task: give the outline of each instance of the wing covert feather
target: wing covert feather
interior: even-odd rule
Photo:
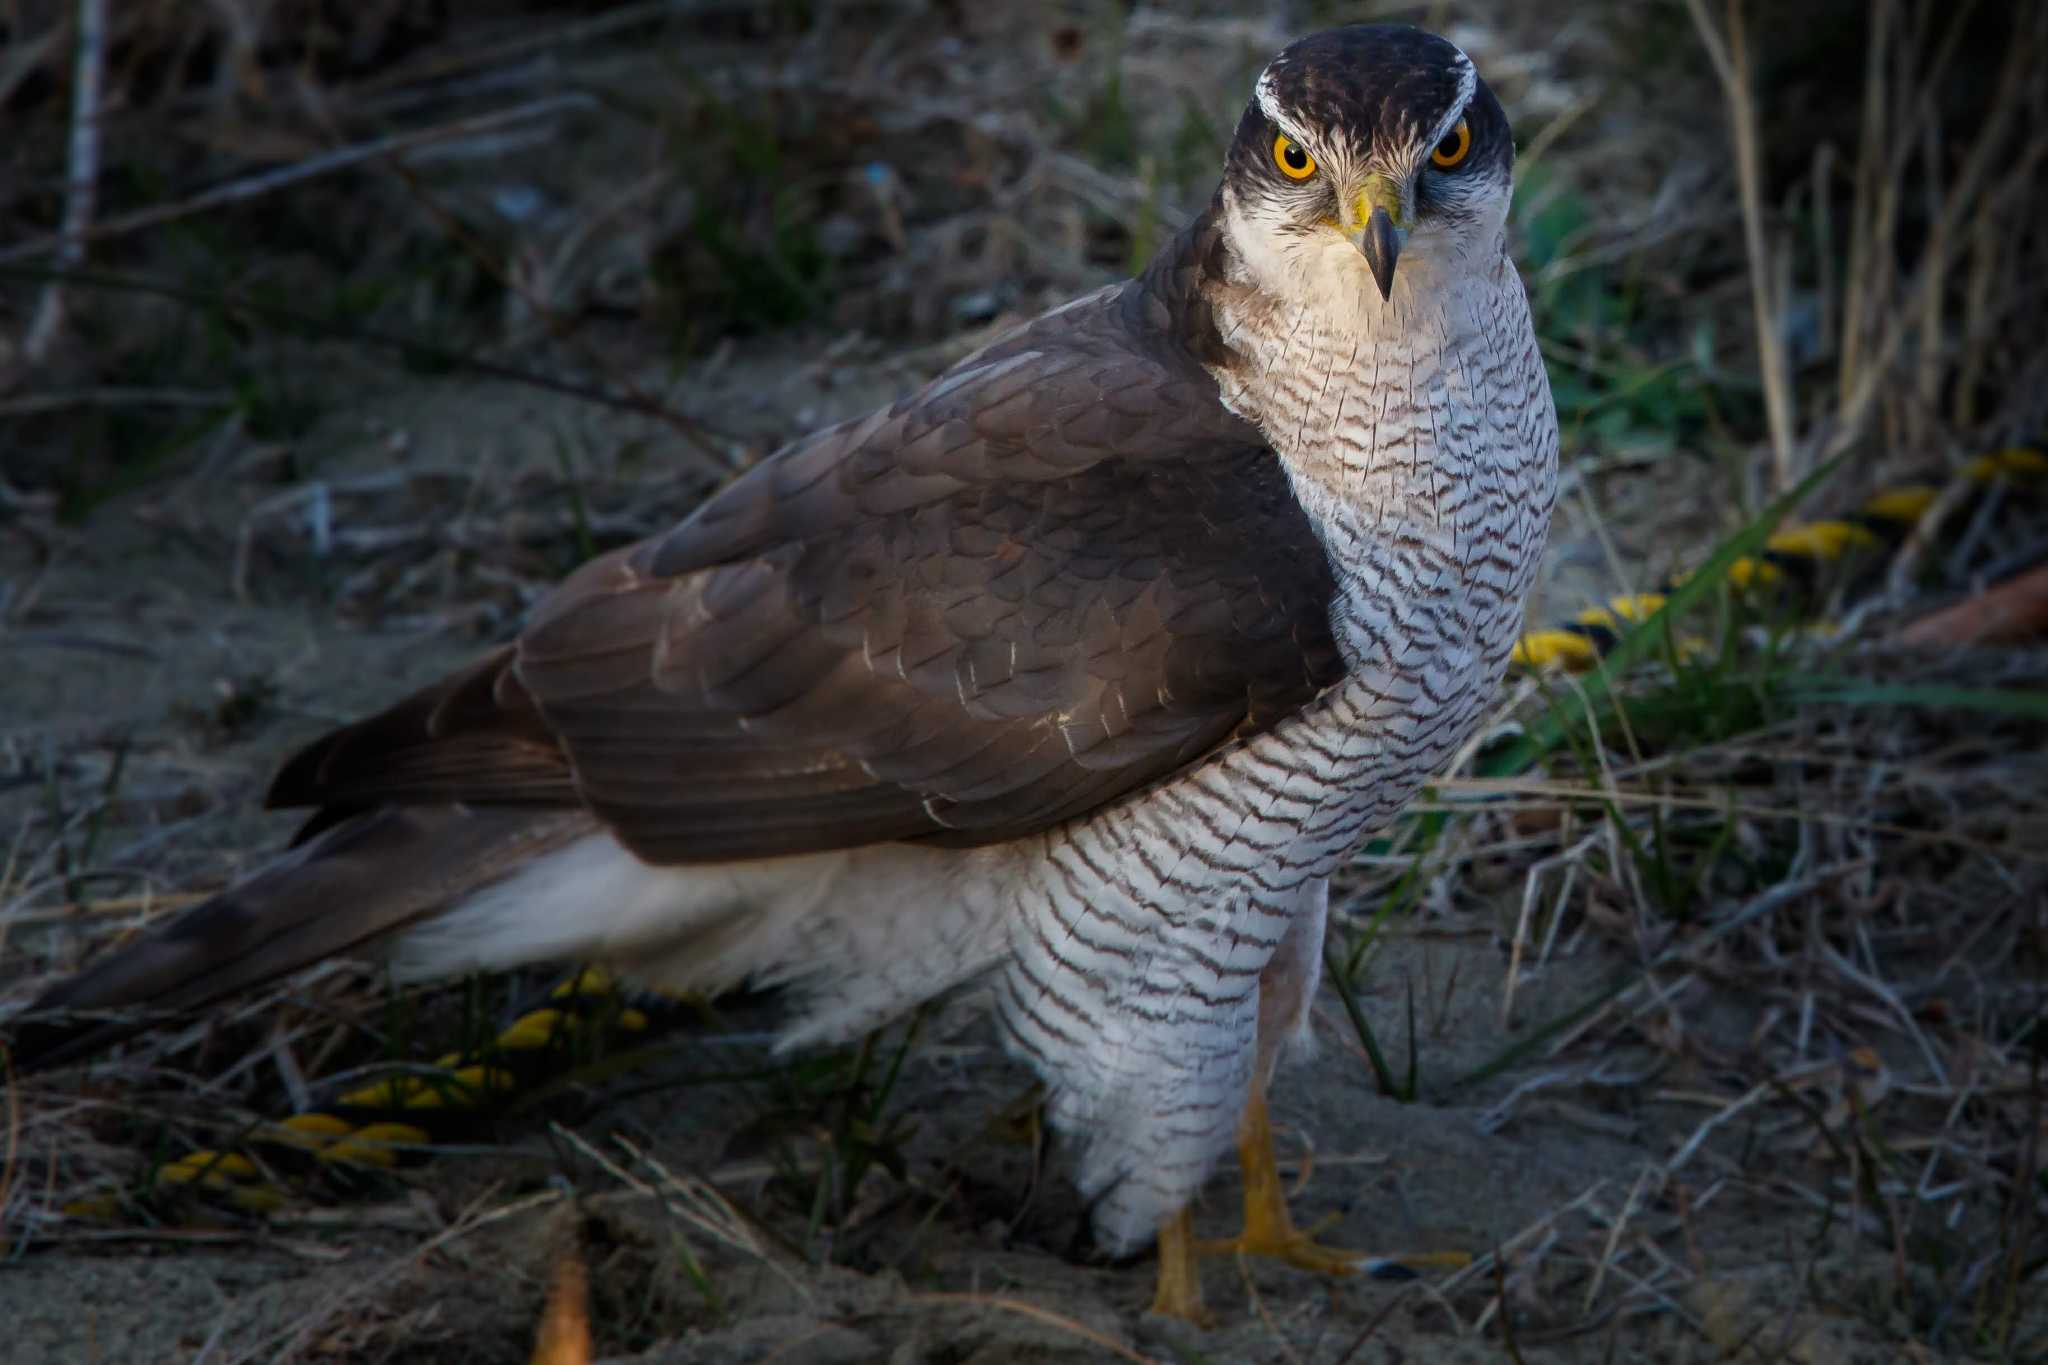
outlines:
[[[272,801],[323,806],[436,799],[585,803],[643,858],[699,863],[911,838],[976,844],[1024,836],[1168,776],[1229,737],[1267,728],[1342,673],[1328,623],[1330,567],[1278,464],[1254,429],[1224,411],[1194,348],[1218,344],[1166,263],[1147,276],[1042,317],[885,410],[807,437],[763,461],[669,533],[592,560],[545,600],[518,641],[443,684],[317,743],[281,772]],[[1182,255],[1205,249],[1192,229]]]

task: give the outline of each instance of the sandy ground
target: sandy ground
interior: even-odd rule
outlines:
[[[874,1170],[833,1238],[807,1237],[804,1213],[776,1186],[756,1115],[760,1087],[687,1084],[706,1055],[683,1038],[650,1070],[590,1091],[574,1117],[587,1142],[626,1132],[673,1172],[704,1176],[772,1234],[760,1255],[734,1248],[598,1171],[530,1118],[498,1124],[489,1144],[272,1223],[159,1229],[65,1224],[0,1270],[1,1359],[28,1361],[522,1360],[565,1214],[546,1177],[566,1171],[585,1200],[601,1350],[647,1361],[1477,1360],[1501,1355],[1488,1275],[1400,1284],[1325,1280],[1279,1266],[1213,1261],[1206,1278],[1220,1327],[1200,1335],[1145,1316],[1153,1265],[1100,1265],[1083,1246],[1083,1219],[1053,1155],[1037,1179],[1031,1147],[1001,1121],[1028,1079],[1001,1056],[970,997],[938,1015],[911,1056],[889,1112],[910,1122],[902,1181]],[[1697,1207],[1631,1206],[1631,1185],[1668,1161],[1707,1116],[1666,1063],[1594,1046],[1531,1058],[1469,1086],[1454,1083],[1598,990],[1623,965],[1593,947],[1523,980],[1511,1019],[1501,1020],[1504,950],[1487,925],[1419,921],[1381,954],[1362,1004],[1403,1070],[1413,995],[1422,1097],[1406,1105],[1379,1097],[1340,1005],[1325,989],[1315,1054],[1285,1073],[1275,1102],[1284,1145],[1302,1175],[1296,1217],[1340,1243],[1373,1250],[1504,1249],[1517,1267],[1522,1359],[1715,1359],[1756,1331],[1781,1344],[1758,1358],[1839,1361],[1888,1359],[1855,1290],[1882,1277],[1884,1256],[1770,1180],[1783,1148],[1736,1123],[1711,1133],[1695,1155]],[[48,803],[88,807],[122,753],[118,798],[102,818],[94,897],[211,887],[246,869],[287,833],[291,818],[254,811],[266,771],[299,740],[457,663],[478,645],[462,632],[382,629],[336,621],[312,582],[272,565],[239,600],[229,581],[237,532],[270,489],[186,478],[102,505],[35,579],[38,598],[0,678],[11,764],[0,812],[31,856],[45,847]],[[528,435],[574,420],[591,440],[629,437],[635,419],[571,416],[549,399],[455,384],[425,394],[403,387],[336,417],[309,442],[324,476],[341,482],[402,446],[417,467],[457,461],[486,444],[506,469],[553,458]],[[701,397],[742,426],[797,410],[821,420],[859,407],[901,380],[888,363],[820,388],[773,343],[741,354]],[[28,914],[10,927],[9,978],[65,965],[82,937],[59,917]],[[32,1118],[107,1092],[87,1071],[36,1079],[14,1093]],[[1206,1233],[1233,1228],[1236,1175],[1223,1173],[1200,1211]],[[1584,1259],[1620,1221],[1632,1250],[1595,1284]],[[223,699],[261,684],[267,699],[246,722],[224,724]],[[1720,1026],[1738,1038],[1748,1022],[1735,999]],[[134,1172],[148,1154],[114,1152]]]
[[[1472,1251],[1480,1266],[1403,1283],[1323,1279],[1269,1263],[1209,1262],[1205,1281],[1218,1326],[1203,1334],[1146,1315],[1155,1266],[1094,1258],[1058,1157],[1013,1120],[1029,1079],[1002,1056],[970,996],[930,1017],[884,1110],[901,1163],[874,1167],[829,1216],[812,1217],[824,1090],[709,1029],[678,1029],[644,1067],[591,1080],[392,1177],[322,1187],[275,1219],[66,1220],[56,1206],[104,1182],[138,1184],[166,1154],[204,1141],[220,1112],[282,1102],[288,1085],[265,1057],[225,1077],[188,1064],[204,1045],[181,1040],[161,1073],[122,1063],[12,1084],[0,1249],[0,1362],[518,1362],[526,1359],[558,1247],[579,1235],[591,1271],[597,1354],[613,1361],[993,1365],[1005,1362],[1794,1361],[1817,1365],[1941,1358],[1904,1341],[1965,1335],[1937,1315],[1970,1296],[1922,1286],[1931,1266],[1991,1242],[1981,1197],[1947,1240],[1901,1246],[1862,1201],[1859,1172],[1841,1159],[1855,1059],[1817,1057],[1797,1105],[1733,1103],[1775,1067],[1756,1041],[1784,1021],[1731,975],[1693,974],[1683,1024],[1646,1002],[1632,1018],[1552,1047],[1538,1035],[1620,982],[1643,980],[1625,910],[1582,895],[1563,951],[1523,973],[1503,1008],[1523,864],[1503,859],[1496,882],[1390,926],[1359,1001],[1400,1076],[1416,1056],[1418,1098],[1405,1104],[1379,1095],[1343,1006],[1327,985],[1317,1008],[1317,1051],[1282,1074],[1274,1104],[1299,1222],[1365,1251]],[[658,423],[513,384],[408,375],[344,350],[294,358],[322,371],[327,413],[304,438],[203,449],[46,537],[0,529],[0,862],[12,912],[0,925],[0,998],[12,1002],[180,894],[213,890],[261,862],[296,821],[257,808],[269,771],[301,742],[458,664],[509,628],[540,584],[570,566],[581,468],[599,530],[683,514],[721,474]],[[670,403],[757,447],[882,402],[975,341],[970,329],[925,317],[908,340],[843,347],[847,329],[816,328],[722,345],[685,367],[651,365],[646,335],[615,336],[604,356]],[[1672,462],[1608,499],[1619,558],[1660,564],[1718,509],[1689,463]],[[607,204],[647,153],[639,143],[470,171],[473,197],[530,179],[562,204]],[[1561,506],[1541,615],[1578,605],[1614,583],[1587,503]],[[411,585],[359,577],[378,555],[317,547],[327,524],[339,533],[424,527],[429,540],[475,539]],[[1237,1176],[1221,1171],[1197,1213],[1205,1235],[1234,1231]],[[693,1195],[652,1199],[590,1159],[578,1139],[646,1185],[669,1171]],[[278,1013],[305,1031],[340,995],[331,979]],[[625,60],[603,74],[644,98],[673,72]],[[470,527],[457,513],[485,487],[528,487]],[[907,128],[899,161],[974,157]],[[673,478],[622,477],[627,453],[676,464]],[[1248,20],[1217,77],[1271,33]],[[733,1011],[741,1033],[767,1026],[772,1001]],[[1177,103],[1133,101],[1145,118],[1177,117]],[[899,261],[907,289],[930,263]],[[245,1046],[269,1021],[236,1020]],[[412,487],[360,482],[410,471]],[[1056,180],[1019,191],[1051,202]],[[1169,42],[1153,67],[1184,65]]]

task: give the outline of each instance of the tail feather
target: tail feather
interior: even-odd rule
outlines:
[[[13,1022],[10,1049],[17,1070],[45,1069],[91,1054],[170,1016],[190,1013],[228,994],[270,982],[331,957],[375,951],[379,941],[447,908],[524,865],[530,859],[589,831],[591,820],[582,814],[448,804],[376,808],[326,828],[243,881],[49,989]]]

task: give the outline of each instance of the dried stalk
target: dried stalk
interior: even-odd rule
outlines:
[[[1777,492],[1792,487],[1801,472],[1794,463],[1796,415],[1792,393],[1789,362],[1781,330],[1783,303],[1775,285],[1780,276],[1765,236],[1761,154],[1742,12],[1742,0],[1727,0],[1727,32],[1723,35],[1706,12],[1704,0],[1686,0],[1722,88],[1735,145],[1737,177],[1749,278]]]
[[[594,98],[581,92],[543,97],[520,105],[456,120],[445,124],[350,145],[294,164],[240,179],[176,203],[153,206],[78,232],[78,242],[97,241],[198,214],[223,205],[252,199],[326,174],[436,142],[479,134],[513,123],[595,106]],[[68,248],[65,233],[31,240],[0,251],[0,265],[49,253]]]
[[[58,277],[46,282],[22,346],[23,360],[30,368],[42,364],[61,330],[65,313],[62,274],[82,263],[97,197],[101,92],[103,80],[107,11],[106,0],[78,0],[76,48],[64,219],[57,240]]]

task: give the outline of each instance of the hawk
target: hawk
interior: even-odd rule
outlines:
[[[1514,148],[1503,108],[1456,45],[1411,27],[1353,25],[1298,40],[1267,65],[1236,128],[1214,199],[1136,276],[1035,318],[886,408],[783,447],[664,534],[591,560],[542,602],[518,637],[437,684],[317,741],[283,765],[268,801],[314,811],[292,848],[253,876],[45,993],[31,1014],[72,1019],[19,1040],[44,1063],[111,1036],[77,1024],[81,1011],[186,1011],[333,955],[379,956],[405,979],[573,958],[667,989],[784,986],[794,1004],[785,1046],[853,1037],[950,988],[986,982],[1007,1044],[1042,1077],[1101,1244],[1121,1252],[1160,1238],[1159,1310],[1202,1314],[1186,1208],[1233,1139],[1246,1166],[1246,1233],[1233,1246],[1336,1272],[1358,1263],[1295,1230],[1274,1180],[1264,1094],[1281,1046],[1303,1031],[1320,970],[1330,874],[1469,737],[1507,662],[1551,514],[1559,431],[1523,288],[1505,245]]]

